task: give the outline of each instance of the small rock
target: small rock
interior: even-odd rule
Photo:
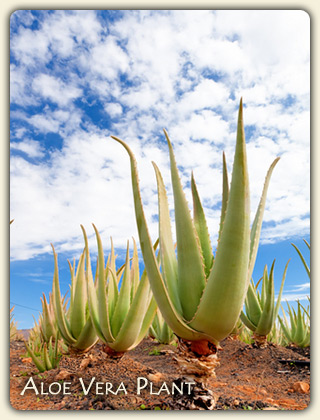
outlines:
[[[159,372],[158,372],[154,374],[150,374],[146,377],[152,382],[156,382],[155,383],[162,381],[163,381],[163,374],[162,374]]]
[[[22,358],[21,361],[24,363],[32,363],[32,358],[30,357],[26,358]]]
[[[56,375],[55,379],[56,381],[60,380],[64,380],[71,377],[72,375],[72,373],[66,370],[62,370]]]
[[[81,370],[86,369],[91,362],[91,359],[89,358],[84,358],[81,363],[80,366],[80,368]]]
[[[292,387],[291,387],[294,392],[301,393],[305,394],[309,392],[310,388],[309,384],[305,382],[299,381],[301,382],[296,382],[292,384]]]

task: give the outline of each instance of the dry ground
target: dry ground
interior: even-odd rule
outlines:
[[[310,358],[309,349],[285,348],[271,344],[265,350],[228,338],[221,343],[223,349],[219,351],[220,365],[216,370],[216,377],[209,380],[206,389],[201,389],[197,386],[191,388],[190,396],[186,385],[182,396],[176,391],[174,395],[168,395],[166,387],[157,395],[165,381],[170,393],[173,380],[180,387],[179,372],[174,357],[175,347],[160,345],[150,339],[146,339],[135,349],[127,353],[121,359],[112,359],[102,351],[102,346],[98,344],[86,354],[78,355],[63,355],[58,368],[39,374],[31,361],[22,359],[25,352],[23,343],[18,341],[12,342],[10,346],[10,404],[17,410],[157,410],[174,410],[207,409],[215,402],[214,410],[304,410],[310,402],[310,367],[308,362]],[[33,389],[26,390],[24,396],[20,395],[31,375],[35,385],[40,392],[41,382],[44,392],[48,392],[49,385],[54,382],[69,382],[69,394],[43,395],[36,395]],[[94,376],[96,382],[109,382],[113,384],[113,392],[120,386],[118,394],[105,393],[105,388],[98,389],[98,394],[94,384],[89,393],[85,396],[79,377],[87,387]],[[147,388],[137,395],[137,377],[144,377],[149,381]],[[59,385],[51,387],[54,393]],[[154,382],[151,390],[150,382]]]

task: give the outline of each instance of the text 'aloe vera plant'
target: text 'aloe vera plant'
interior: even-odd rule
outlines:
[[[286,265],[284,271],[276,304],[274,302],[275,298],[274,291],[274,267],[275,261],[273,261],[269,276],[268,273],[267,265],[265,266],[262,281],[261,294],[258,289],[259,281],[255,287],[254,282],[251,280],[245,300],[245,312],[242,311],[240,317],[243,323],[254,333],[254,337],[256,344],[260,347],[265,347],[267,343],[267,336],[271,331],[278,314],[281,302],[281,298],[287,270],[290,259]]]
[[[157,307],[156,303],[152,295],[146,271],[143,272],[140,280],[138,254],[136,244],[134,241],[134,250],[131,267],[130,267],[129,244],[128,242],[125,265],[116,272],[114,251],[112,246],[111,257],[105,266],[102,243],[100,234],[94,225],[98,248],[97,279],[96,287],[93,280],[87,236],[85,229],[81,226],[83,231],[87,264],[86,276],[89,302],[89,308],[93,324],[98,337],[107,345],[106,350],[109,354],[116,355],[127,351],[135,347],[145,336],[155,315]],[[122,276],[121,287],[119,285]]]
[[[206,220],[193,176],[192,178],[193,215],[192,219],[179,176],[173,149],[167,133],[165,133],[169,149],[172,185],[174,198],[177,252],[176,256],[172,235],[166,191],[160,171],[154,162],[158,189],[159,211],[159,237],[162,272],[160,272],[149,234],[140,194],[137,166],[134,155],[126,143],[115,137],[111,136],[124,146],[129,155],[131,164],[131,174],[136,218],[142,253],[150,283],[159,308],[165,320],[177,336],[184,340],[192,342],[190,349],[200,355],[212,356],[219,342],[231,332],[239,318],[256,258],[267,191],[272,171],[279,158],[274,161],[269,169],[256,215],[250,233],[250,201],[246,151],[243,121],[243,108],[241,99],[239,110],[237,136],[231,185],[229,191],[227,170],[224,164],[223,183],[223,194],[220,231],[216,255],[213,257]]]

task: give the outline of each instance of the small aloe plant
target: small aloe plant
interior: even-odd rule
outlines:
[[[96,333],[105,345],[105,351],[111,355],[116,357],[138,345],[145,336],[155,315],[157,307],[151,291],[146,271],[143,272],[140,280],[138,254],[135,241],[131,268],[130,266],[129,243],[128,243],[124,267],[116,271],[113,245],[110,259],[105,266],[105,262],[101,238],[97,228],[93,225],[96,236],[98,248],[97,279],[95,287],[92,273],[87,235],[85,229],[81,225],[85,241],[85,249],[87,265],[86,274],[90,314]]]
[[[66,310],[60,291],[57,254],[52,244],[54,259],[53,296],[53,303],[55,316],[58,328],[62,338],[69,347],[69,351],[82,352],[87,351],[99,340],[95,332],[88,309],[87,289],[86,285],[85,262],[85,252],[82,253],[76,270],[75,261],[73,265],[69,264],[71,276],[71,293],[68,311]]]
[[[250,232],[250,200],[243,118],[243,108],[241,99],[239,109],[236,145],[231,185],[229,191],[227,169],[225,163],[223,170],[223,193],[220,229],[216,255],[213,256],[206,219],[193,176],[191,181],[193,201],[193,219],[190,213],[188,204],[182,187],[172,146],[166,131],[164,131],[169,149],[172,183],[174,199],[177,249],[177,258],[172,237],[169,211],[166,191],[160,171],[153,162],[157,180],[159,207],[159,238],[162,272],[160,272],[149,234],[140,193],[136,160],[129,146],[117,137],[111,136],[125,148],[130,157],[132,186],[133,190],[136,219],[143,258],[152,289],[159,308],[165,320],[178,337],[184,354],[190,352],[192,362],[203,372],[203,364],[199,364],[192,355],[207,356],[209,374],[214,372],[217,347],[220,341],[229,335],[239,318],[255,262],[259,240],[268,186],[272,172],[279,158],[275,159],[267,174],[262,194],[254,221]]]
[[[245,314],[242,310],[240,317],[242,321],[254,334],[254,340],[259,347],[265,347],[267,344],[267,336],[271,331],[277,317],[281,302],[281,298],[289,261],[286,264],[284,271],[276,304],[274,302],[274,267],[275,261],[273,261],[269,276],[268,273],[267,265],[265,266],[263,276],[255,286],[252,280],[251,280],[245,300]],[[262,279],[262,285],[261,294],[258,289],[258,285]]]
[[[13,305],[10,310],[10,341],[15,339],[17,335],[17,321],[14,320],[14,314],[13,316],[14,307]]]
[[[36,351],[41,354],[38,357],[36,354],[31,343],[27,343],[24,339],[24,343],[28,353],[32,359],[39,372],[42,372],[56,368],[58,366],[61,355],[61,344],[59,340],[57,335],[54,344],[51,336],[49,343],[42,343],[41,348]]]
[[[44,297],[40,298],[42,305],[42,312],[39,317],[39,327],[43,341],[48,343],[51,337],[55,340],[58,332],[58,328],[54,312],[52,293],[49,293],[49,302],[48,302],[44,293],[43,292],[43,296]]]
[[[159,309],[157,309],[157,311],[149,330],[149,335],[157,341],[158,343],[163,344],[169,344],[175,341],[175,336],[172,330],[165,321]]]
[[[282,306],[281,306],[283,317],[278,316],[279,321],[283,332],[288,341],[302,348],[310,345],[310,315],[308,311],[302,306],[299,300],[297,302],[298,304],[297,311],[289,305],[288,301],[287,304],[290,321],[290,325],[289,323],[284,310]]]

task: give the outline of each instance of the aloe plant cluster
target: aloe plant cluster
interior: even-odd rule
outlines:
[[[223,153],[222,200],[217,250],[214,254],[204,210],[193,173],[191,175],[191,189],[193,204],[193,215],[190,211],[180,178],[173,147],[166,130],[164,134],[168,145],[174,205],[176,244],[173,239],[171,221],[166,189],[159,167],[153,162],[158,195],[159,236],[154,244],[151,240],[141,198],[136,159],[128,144],[116,137],[112,137],[123,146],[129,155],[134,206],[141,250],[145,268],[140,276],[137,245],[133,239],[133,254],[131,258],[128,241],[125,263],[117,269],[115,252],[111,238],[111,251],[106,260],[101,237],[97,228],[93,225],[97,246],[97,261],[94,275],[91,260],[91,252],[85,227],[81,226],[84,240],[84,248],[77,265],[69,262],[71,281],[69,299],[61,295],[59,279],[58,257],[53,245],[54,271],[52,291],[48,302],[44,294],[42,300],[42,313],[34,330],[34,341],[41,339],[39,360],[32,345],[25,343],[39,370],[48,369],[56,366],[59,350],[59,336],[63,341],[65,351],[86,352],[99,341],[103,343],[105,351],[111,356],[120,355],[138,345],[143,338],[150,334],[161,343],[169,343],[178,336],[180,353],[188,356],[195,368],[188,364],[189,371],[213,373],[214,361],[219,342],[230,334],[242,336],[249,341],[251,329],[255,337],[277,336],[275,328],[288,262],[284,271],[277,303],[274,305],[274,262],[269,273],[266,266],[263,275],[261,293],[251,278],[256,258],[268,188],[273,171],[279,159],[274,159],[267,173],[253,223],[250,227],[250,193],[243,119],[242,99],[239,108],[236,142],[231,183],[229,184],[225,153]],[[290,312],[291,330],[286,320],[280,322],[287,340],[294,339],[300,343],[308,343],[308,334],[301,335],[302,326],[308,321],[299,303],[297,313]],[[186,366],[185,357],[176,359]]]

